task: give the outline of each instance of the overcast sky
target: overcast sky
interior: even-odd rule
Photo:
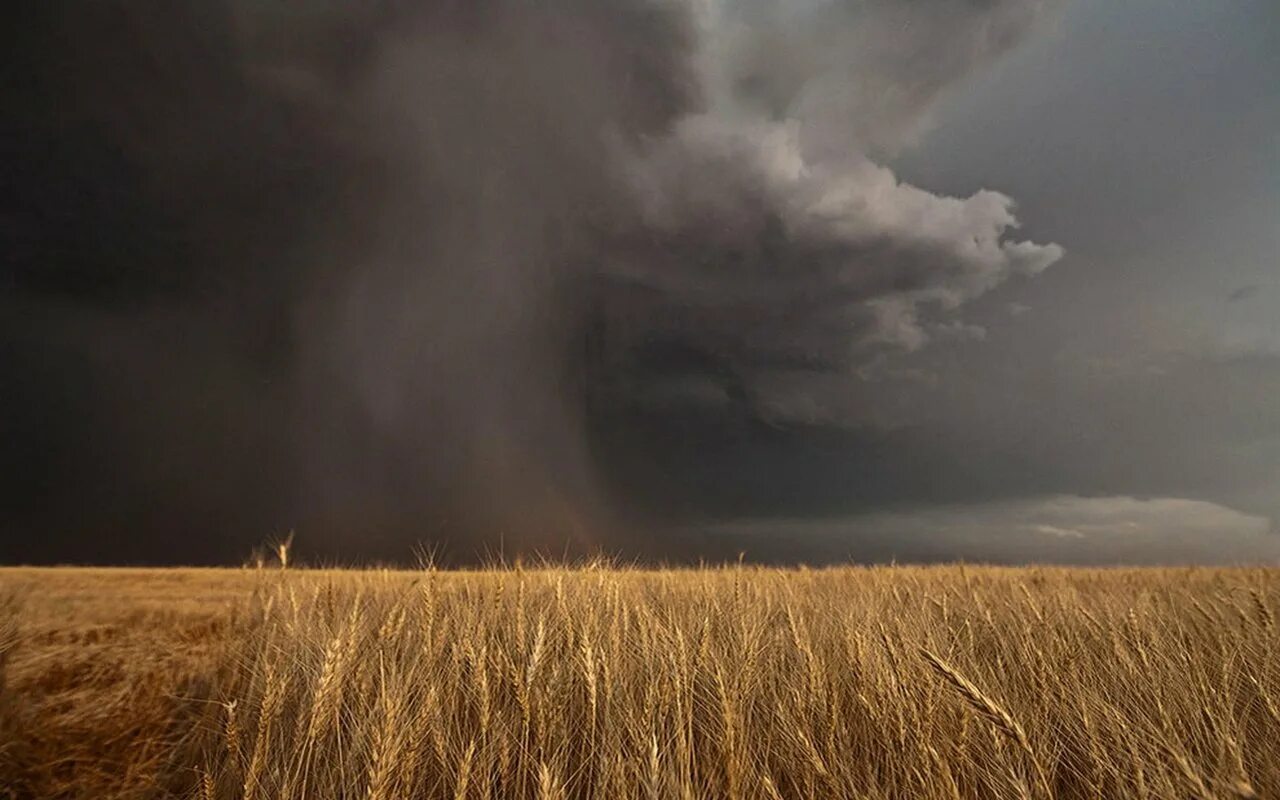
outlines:
[[[747,556],[778,561],[853,559],[1136,562],[1280,560],[1280,7],[1269,0],[1028,0],[893,2],[889,0],[570,0],[543,8],[524,3],[315,5],[278,11],[240,0],[186,5],[137,1],[79,7],[55,2],[25,11],[5,35],[18,67],[5,78],[0,294],[0,560],[229,562],[272,534],[297,527],[300,547],[316,558],[408,558],[416,542],[438,542],[459,560],[502,547],[559,552],[610,551],[668,560]]]

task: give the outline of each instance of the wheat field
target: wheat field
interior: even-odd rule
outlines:
[[[784,570],[747,567],[651,571],[595,565],[572,568],[389,571],[0,569],[0,797],[397,798],[1280,798],[1280,569],[1095,569],[895,566]]]

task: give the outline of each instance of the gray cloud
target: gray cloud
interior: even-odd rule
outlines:
[[[1228,302],[1234,303],[1251,299],[1255,297],[1262,291],[1262,287],[1258,285],[1247,285],[1238,288],[1230,292],[1227,297]]]
[[[850,150],[899,151],[927,122],[932,106],[940,96],[1023,41],[1034,28],[1051,20],[1061,3],[1056,0],[998,0],[988,3],[972,3],[815,0],[781,3],[768,0],[710,0],[698,6],[703,45],[698,63],[713,99],[713,112],[728,117],[799,121],[798,139],[807,161],[842,160]]]
[[[1280,564],[1280,537],[1274,536],[1269,520],[1209,502],[1177,498],[1161,498],[1052,496],[976,505],[907,512],[882,513],[836,520],[757,521],[711,527],[703,535],[724,539],[741,548],[790,549],[798,560],[847,556],[877,561],[962,560],[999,563],[1136,564]]]
[[[779,380],[806,381],[805,370],[853,373],[886,358],[886,350],[915,351],[936,337],[981,337],[979,327],[940,318],[1013,277],[1035,275],[1062,257],[1062,248],[1004,238],[1017,224],[1011,198],[985,189],[965,198],[940,196],[903,182],[867,154],[908,140],[939,95],[1015,45],[1048,11],[1051,4],[1012,0],[979,7],[932,4],[808,2],[795,4],[709,3],[700,7],[700,46],[694,59],[701,71],[706,107],[679,120],[670,135],[651,139],[627,160],[627,170],[639,196],[642,229],[626,232],[606,274],[616,289],[602,300],[610,336],[609,348],[626,352],[636,340],[663,339],[724,375],[759,407],[777,415],[784,405],[759,393]]]

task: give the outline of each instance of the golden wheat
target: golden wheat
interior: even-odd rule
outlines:
[[[1280,674],[1275,599],[1280,570],[1085,570],[991,567],[668,570],[525,568],[477,572],[252,570],[218,572],[0,571],[10,600],[0,604],[8,670],[0,707],[0,779],[12,797],[351,798],[913,798],[1280,797]]]

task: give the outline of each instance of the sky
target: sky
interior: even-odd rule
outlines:
[[[244,0],[181,4],[137,0],[74,8],[57,2],[23,10],[7,31],[0,232],[0,562],[236,563],[260,542],[296,529],[300,553],[317,561],[407,560],[426,547],[460,562],[503,553],[608,554],[673,563],[744,556],[770,562],[954,560],[1077,563],[1227,563],[1280,561],[1280,82],[1280,7],[1267,0],[986,0],[639,0],[267,6]]]

